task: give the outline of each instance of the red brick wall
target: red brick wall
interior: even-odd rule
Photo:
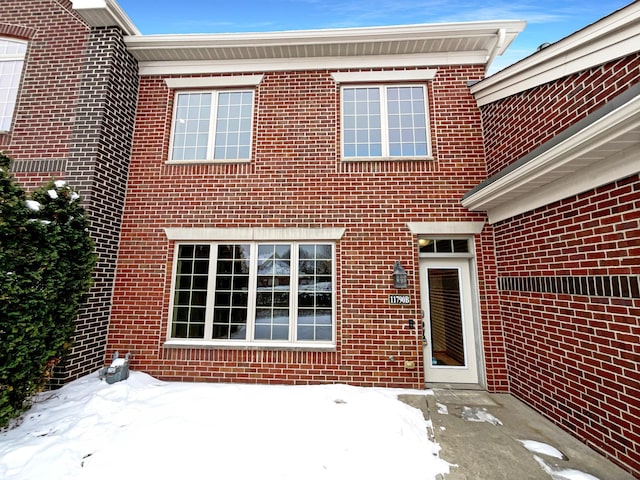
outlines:
[[[555,82],[551,82],[482,107],[482,114],[487,160],[487,168],[490,177],[605,104],[609,100],[640,81],[640,52],[566,77]]]
[[[115,350],[133,352],[133,366],[165,379],[294,383],[348,382],[353,384],[416,387],[423,386],[420,332],[406,328],[410,319],[420,324],[419,288],[417,248],[405,222],[413,221],[483,220],[483,216],[465,211],[459,204],[461,195],[485,177],[479,112],[465,82],[483,77],[482,67],[442,67],[429,87],[434,161],[341,163],[339,157],[339,89],[327,71],[266,73],[257,92],[253,161],[247,165],[165,165],[169,143],[172,94],[160,78],[142,78],[108,347],[109,353]],[[167,327],[173,247],[164,234],[163,227],[249,227],[346,227],[346,233],[337,246],[337,350],[333,352],[163,348]],[[497,306],[495,283],[481,283],[481,300],[486,336],[490,389],[506,389],[506,371]],[[393,292],[391,277],[394,260],[401,260],[409,274],[412,298],[411,306],[388,306],[387,295]],[[478,239],[478,267],[487,279],[496,275],[490,227]],[[418,363],[415,370],[404,369],[405,359]]]
[[[640,475],[640,410],[637,406],[640,395],[640,298],[638,283],[640,276],[640,180],[638,175],[515,218],[495,227],[499,274],[504,277],[583,278],[634,282],[630,287],[612,288],[608,294],[604,286],[600,295],[554,293],[525,286],[504,289],[500,294],[507,350],[511,391],[588,444]]]

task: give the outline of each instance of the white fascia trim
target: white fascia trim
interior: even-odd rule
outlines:
[[[437,69],[420,69],[416,70],[400,71],[366,72],[333,72],[331,75],[336,83],[360,83],[375,82],[380,83],[402,81],[426,81],[433,80],[437,72]]]
[[[601,162],[597,162],[579,170],[572,175],[563,177],[546,185],[539,187],[524,195],[501,204],[487,210],[489,224],[493,224],[520,214],[593,189],[606,184],[611,183],[634,174],[640,173],[640,166],[638,160],[638,146],[633,146]]]
[[[164,81],[170,89],[201,88],[214,88],[237,87],[243,87],[256,86],[260,84],[264,75],[236,75],[220,77],[198,77],[176,78],[165,78]]]
[[[119,26],[128,36],[137,36],[142,35],[135,25],[125,12],[115,0],[71,0],[73,9],[79,13],[90,26],[96,27],[113,26]]]
[[[213,227],[207,228],[172,227],[164,229],[166,235],[169,240],[176,241],[276,241],[338,240],[345,234],[345,228],[274,228],[254,227],[220,228]]]
[[[470,90],[475,96],[478,104],[482,106],[572,74],[639,51],[638,40],[640,33],[640,2],[635,2],[592,25],[567,37],[473,85]]]
[[[638,143],[634,143],[623,151],[608,158],[604,161],[597,161],[587,164],[582,160],[589,152],[618,138],[624,134],[640,127],[640,95],[564,141],[543,152],[538,156],[462,200],[461,205],[473,211],[484,210],[488,212],[490,224],[507,218],[600,186],[636,173],[640,172],[640,163],[638,159]],[[530,183],[535,186],[514,200],[512,192]],[[544,176],[557,180],[545,181]]]
[[[408,222],[407,226],[413,235],[473,235],[481,233],[485,223],[481,221],[462,221],[458,222]]]
[[[151,62],[139,62],[139,73],[143,76],[228,73],[298,71],[303,70],[335,70],[357,68],[404,68],[423,67],[427,65],[439,66],[454,65],[483,65],[486,61],[486,54],[479,54],[475,52],[440,53],[442,54],[378,55],[351,57],[327,57],[279,58],[256,60],[193,61]]]

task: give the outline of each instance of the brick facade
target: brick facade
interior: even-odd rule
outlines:
[[[494,224],[500,307],[505,336],[510,391],[575,436],[635,474],[640,476],[640,412],[635,405],[640,394],[640,329],[637,322],[640,317],[640,177],[634,175]],[[640,57],[637,53],[487,105],[482,110],[489,170],[494,174],[640,81]]]
[[[54,384],[69,380],[94,371],[103,365],[122,210],[124,199],[138,82],[136,63],[125,48],[120,30],[116,27],[91,29],[72,9],[70,1],[28,1],[3,1],[0,36],[12,36],[29,42],[11,131],[0,136],[0,146],[14,161],[13,172],[25,189],[33,189],[53,178],[63,178],[79,191],[91,223],[90,229],[99,258],[90,297],[79,314],[72,352],[58,370]]]
[[[250,164],[167,165],[173,93],[160,77],[142,77],[109,338],[109,350],[132,351],[135,367],[163,379],[287,383],[347,382],[351,384],[422,388],[423,384],[421,339],[417,331],[407,328],[410,319],[420,324],[418,261],[416,239],[407,228],[407,222],[481,220],[483,215],[466,212],[457,202],[463,193],[485,177],[479,112],[466,82],[483,77],[482,66],[440,67],[429,87],[431,134],[435,160],[342,163],[339,152],[339,87],[327,71],[266,72],[257,90],[253,155]],[[166,237],[163,227],[343,227],[347,230],[337,245],[337,334],[335,351],[277,351],[260,349],[180,348],[165,346],[174,245]],[[506,389],[506,367],[497,311],[495,283],[483,281],[480,290],[488,363],[493,367],[488,379],[490,389]],[[410,275],[412,306],[388,306],[387,295],[394,292],[391,276],[394,260],[401,260]],[[476,238],[478,267],[489,279],[495,272],[490,228]],[[406,370],[404,361],[414,361],[418,368]]]

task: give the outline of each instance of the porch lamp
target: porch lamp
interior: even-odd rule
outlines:
[[[407,274],[405,270],[401,264],[400,261],[396,261],[394,265],[393,275],[394,285],[395,289],[407,289]]]

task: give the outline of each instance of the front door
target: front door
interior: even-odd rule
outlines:
[[[479,381],[474,322],[472,283],[468,258],[420,259],[421,297],[424,314],[423,342],[426,383],[462,383],[477,384]]]

